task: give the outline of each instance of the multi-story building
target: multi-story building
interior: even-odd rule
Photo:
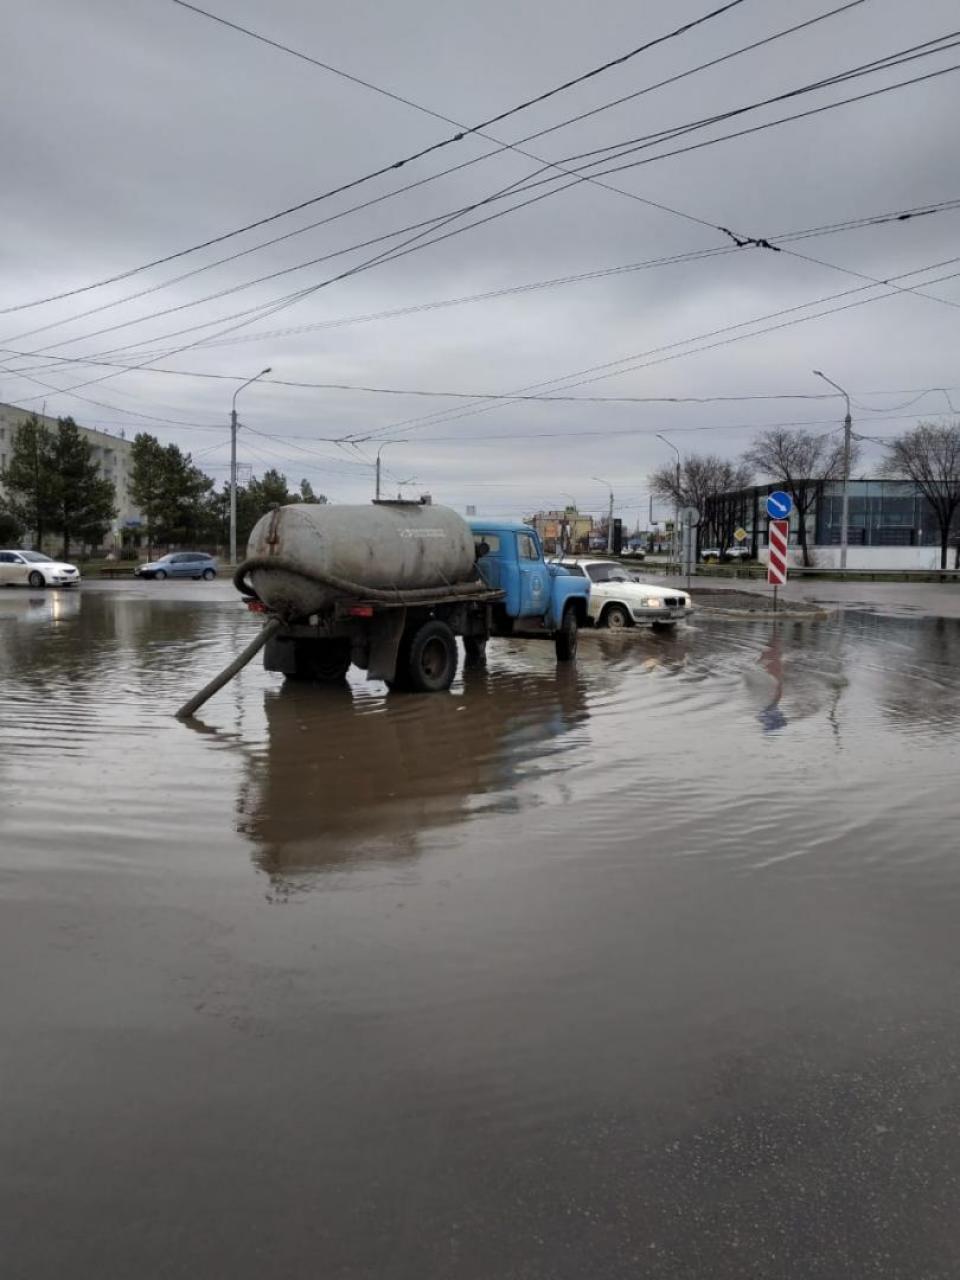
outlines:
[[[525,518],[525,522],[535,529],[546,552],[551,553],[559,551],[588,551],[589,541],[594,525],[593,516],[579,513],[575,507],[569,507],[563,510],[553,510],[539,513]]]
[[[850,479],[848,488],[847,565],[854,569],[933,569],[939,567],[941,535],[934,509],[912,481],[903,479]],[[748,536],[744,543],[759,559],[766,560],[768,521],[763,509],[767,493],[783,485],[762,484],[733,493],[720,494],[708,504],[701,521],[700,546],[717,546],[721,527],[729,544],[733,529],[740,525]],[[838,567],[841,536],[842,482],[831,481],[820,484],[809,482],[813,497],[805,519],[807,542],[811,557],[819,567]],[[790,517],[790,547],[792,559],[800,560],[799,518],[795,510]],[[950,541],[954,547],[960,539],[960,512],[954,519]]]
[[[131,494],[132,466],[132,442],[126,439],[124,434],[114,434],[77,425],[91,446],[91,456],[102,475],[113,483],[115,490],[116,517],[103,543],[106,547],[117,550],[121,547],[125,531],[140,529],[141,517],[133,502]],[[0,498],[3,494],[2,475],[11,457],[14,439],[21,423],[30,415],[24,410],[0,403]],[[56,431],[57,419],[37,414],[38,419],[49,431]]]

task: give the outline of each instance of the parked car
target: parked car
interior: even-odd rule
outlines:
[[[146,579],[164,579],[168,577],[177,577],[210,580],[217,575],[216,560],[208,554],[195,552],[179,552],[165,555],[156,560],[137,567],[134,571],[135,576]]]
[[[622,557],[631,558],[640,561],[645,559],[646,553],[642,548],[638,547],[635,548],[625,547],[622,552]]]
[[[691,597],[681,590],[641,582],[618,563],[604,559],[576,558],[561,561],[561,567],[569,574],[589,580],[588,617],[595,626],[621,629],[637,624],[650,624],[657,628],[673,626],[693,612]]]
[[[77,586],[81,580],[79,569],[71,564],[55,560],[41,553],[27,550],[0,550],[0,585],[26,585],[36,589],[52,586]]]
[[[705,562],[718,562],[722,559],[729,560],[745,560],[750,558],[750,548],[740,545],[728,547],[722,554],[719,548],[710,548],[702,549],[700,555],[701,560]]]

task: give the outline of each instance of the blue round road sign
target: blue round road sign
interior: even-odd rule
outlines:
[[[775,491],[767,496],[766,503],[766,513],[772,519],[785,519],[789,517],[793,508],[793,503],[790,495],[782,491]]]

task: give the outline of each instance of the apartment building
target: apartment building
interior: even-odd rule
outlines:
[[[103,476],[111,481],[115,488],[117,514],[111,530],[104,539],[105,546],[117,549],[121,546],[124,530],[139,529],[142,519],[134,504],[130,492],[132,476],[132,442],[123,435],[85,427],[78,423],[78,427],[90,443],[92,458]],[[26,411],[6,404],[0,404],[0,497],[3,492],[2,476],[12,452],[14,439],[20,425],[29,415]],[[55,418],[38,414],[38,420],[51,431],[56,431],[57,423]]]

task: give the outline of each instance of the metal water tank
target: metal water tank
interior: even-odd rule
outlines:
[[[277,508],[262,517],[252,529],[247,548],[248,564],[247,579],[265,604],[284,613],[305,616],[329,608],[336,599],[359,594],[365,589],[430,589],[471,581],[476,578],[474,541],[470,527],[454,510],[433,504],[380,502],[367,505],[295,504]]]

